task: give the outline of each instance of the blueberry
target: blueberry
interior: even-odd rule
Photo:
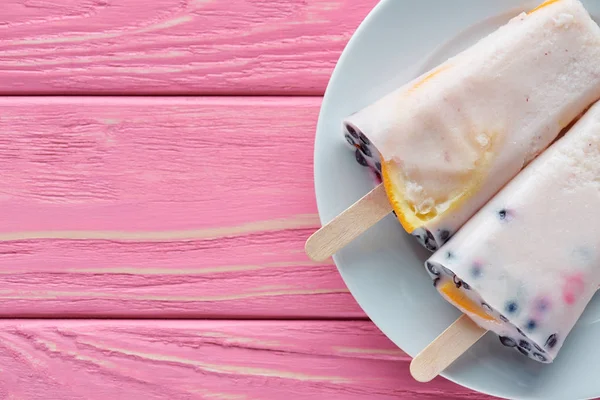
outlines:
[[[527,350],[521,347],[517,347],[517,350],[523,354],[523,355],[528,356],[529,356],[529,354]]]
[[[463,284],[463,282],[455,275],[453,275],[453,281],[456,286],[456,288],[460,288]]]
[[[501,209],[503,210],[498,211],[498,216],[500,220],[504,220],[506,218],[507,212],[505,209]]]
[[[517,345],[516,342],[516,341],[509,337],[504,336],[500,336],[499,338],[501,342],[504,346],[510,347],[514,347]]]
[[[516,302],[514,301],[510,301],[506,303],[505,308],[506,311],[511,314],[515,313],[518,309],[518,306]]]
[[[354,141],[350,135],[347,134],[346,133],[345,138],[350,145],[355,146],[355,142]]]
[[[437,244],[433,235],[430,231],[426,229],[426,236],[424,245],[428,250],[433,251],[437,250]]]
[[[524,340],[520,340],[518,346],[521,347],[526,350],[529,351],[531,350],[531,345],[528,341]]]
[[[358,134],[361,141],[363,143],[366,145],[372,144],[371,143],[369,140],[363,133],[359,132]]]
[[[537,325],[535,321],[533,320],[529,320],[527,323],[527,328],[530,332],[531,331],[535,329]]]
[[[445,243],[450,237],[450,233],[449,231],[445,229],[440,231],[439,236],[442,242]]]
[[[436,244],[429,241],[426,241],[425,246],[426,249],[432,252],[436,251],[437,250],[437,246]]]
[[[382,167],[381,168],[381,164],[380,162],[376,162],[375,164],[375,168],[380,172]]]
[[[360,144],[359,149],[368,157],[372,157],[372,153],[368,146],[364,145],[365,144]]]
[[[550,349],[554,348],[557,343],[558,339],[557,338],[557,334],[553,334],[549,336],[545,344],[545,347]]]
[[[539,311],[545,311],[549,308],[548,300],[544,298],[543,299],[539,299],[537,302],[537,307]]]
[[[368,164],[365,158],[359,150],[360,149],[356,149],[355,154],[356,161],[361,165],[364,166],[368,166]]]
[[[440,272],[433,263],[432,263],[428,261],[426,263],[426,267],[428,271],[432,274],[436,276],[440,276]]]
[[[508,322],[508,320],[504,315],[500,314],[499,316],[500,320],[504,322]]]
[[[477,278],[481,276],[482,272],[481,270],[481,266],[478,264],[474,264],[471,268],[471,274],[473,278]]]
[[[437,250],[437,246],[434,238],[432,234],[427,230],[423,228],[418,228],[411,233],[418,241],[422,246],[429,250],[433,252],[433,251]]]
[[[432,240],[430,241],[435,241],[435,239],[432,233],[428,230],[426,230],[427,239]]]
[[[546,362],[547,360],[547,358],[543,355],[539,353],[535,352],[532,353],[533,357],[542,362]]]
[[[359,136],[356,131],[351,125],[347,124],[346,125],[346,129],[350,134],[353,137],[357,139],[359,138]]]
[[[429,239],[425,239],[424,243],[423,243],[425,248],[428,250],[433,252],[437,250],[437,246],[436,246],[435,242],[430,241]]]

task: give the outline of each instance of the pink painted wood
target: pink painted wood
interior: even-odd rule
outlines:
[[[378,0],[232,0],[226,1],[204,0],[75,0],[41,1],[3,0],[0,13],[0,94],[89,94],[93,93],[210,94],[322,94],[340,53],[353,32]]]
[[[491,398],[470,392],[440,378],[429,384],[420,384],[411,379],[408,372],[409,359],[383,336],[368,322],[238,321],[63,321],[59,320],[35,321],[0,321],[0,398],[7,400],[53,399],[68,400],[96,400],[115,399],[142,400],[199,400],[286,399],[290,400],[327,399],[346,400],[371,399],[383,400],[408,399],[483,400]]]
[[[365,316],[352,298],[331,261],[319,264],[309,261],[303,250],[304,241],[319,225],[313,191],[312,145],[320,98],[118,98],[30,97],[0,99],[0,173],[3,179],[0,206],[0,316],[129,316],[191,317],[352,318]]]
[[[408,377],[408,358],[370,323],[352,298],[331,261],[313,264],[303,253],[304,240],[319,226],[313,192],[312,151],[320,97],[0,97],[0,318],[46,317],[42,320],[0,319],[0,400],[72,400],[119,399],[138,400],[373,399],[488,399],[440,378],[424,386]],[[346,41],[378,0],[153,0],[73,0],[43,1],[5,0],[0,8],[0,95],[180,94],[189,95],[321,95]],[[133,320],[86,318],[119,317]]]

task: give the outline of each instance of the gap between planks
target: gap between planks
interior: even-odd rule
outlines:
[[[319,397],[343,400],[394,400],[399,398],[464,400],[486,398],[438,377],[427,386],[415,382],[408,373],[409,358],[368,322],[268,322],[144,321],[45,321],[0,321],[0,398],[38,399],[41,392],[46,398],[103,400],[109,398],[122,398],[124,392],[129,400],[182,400],[199,399],[238,400],[273,399],[307,400]]]
[[[0,200],[0,317],[131,318],[257,318],[365,320],[365,316],[352,297],[331,260],[321,263],[310,262],[304,253],[304,241],[319,225],[315,201],[312,158],[315,129],[322,100],[320,96],[302,97],[51,97],[0,97],[0,162],[4,183]]]
[[[166,0],[86,1],[56,0],[50,8],[39,2],[28,2],[25,7],[22,0],[4,0],[2,4],[3,18],[0,28],[0,92],[15,94],[94,94],[140,93],[154,95],[165,94],[289,94],[323,94],[332,71],[347,41],[378,0],[310,0],[241,0],[225,1],[203,0]]]
[[[3,321],[16,323],[21,322],[32,322],[47,323],[51,322],[56,324],[74,322],[113,323],[123,323],[139,321],[147,323],[156,322],[162,323],[187,322],[210,323],[292,323],[325,323],[329,322],[334,323],[366,323],[373,324],[374,329],[379,330],[367,316],[361,317],[317,317],[305,318],[292,316],[288,317],[277,316],[273,317],[248,317],[242,315],[238,317],[230,315],[225,317],[219,316],[185,317],[178,316],[166,317],[147,317],[143,316],[135,317],[121,317],[117,316],[105,317],[86,316],[86,315],[67,317],[54,317],[26,316],[14,317],[0,317],[0,325]]]

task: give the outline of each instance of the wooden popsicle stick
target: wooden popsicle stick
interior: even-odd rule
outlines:
[[[424,349],[414,357],[410,365],[410,372],[414,379],[420,382],[428,382],[432,380],[476,343],[487,331],[474,323],[467,315],[463,314],[450,326],[435,339]]]
[[[466,315],[464,314],[451,325],[435,339],[413,359],[410,365],[410,372],[414,379],[420,382],[429,382],[437,376],[479,340],[487,331],[476,324]]]
[[[313,261],[323,261],[330,257],[378,222],[390,213],[392,209],[387,197],[383,184],[380,184],[364,196],[309,237],[306,243],[305,248],[306,253]]]
[[[474,323],[470,318],[464,314],[435,339],[413,359],[410,365],[410,372],[414,379],[420,382],[428,382],[432,380],[476,343],[487,331]]]

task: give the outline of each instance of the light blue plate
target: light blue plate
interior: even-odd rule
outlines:
[[[506,0],[383,0],[367,17],[349,42],[338,63],[327,89],[319,118],[315,146],[315,180],[317,201],[321,222],[326,223],[370,190],[373,186],[366,170],[356,163],[353,154],[344,145],[340,127],[342,119],[458,52],[504,23],[519,12],[533,8],[542,1]],[[438,295],[422,265],[428,253],[406,234],[392,214],[334,256],[334,260],[351,293],[375,324],[397,345],[412,357],[419,352],[459,316],[459,312]],[[459,384],[478,391],[504,398],[556,400],[587,399],[600,396],[600,323],[600,296],[596,296],[568,338],[554,364],[545,365],[532,361],[501,345],[497,337],[489,333],[448,369],[442,375]],[[589,0],[583,2],[594,18],[600,17],[600,0]]]

